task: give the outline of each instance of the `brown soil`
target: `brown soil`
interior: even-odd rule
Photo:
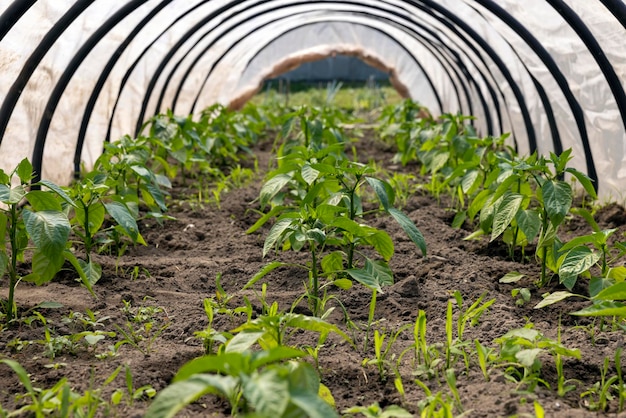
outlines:
[[[179,187],[174,190],[170,214],[177,219],[161,226],[149,219],[140,226],[148,246],[132,248],[121,258],[102,255],[97,258],[104,266],[103,277],[94,289],[98,297],[95,301],[70,273],[41,288],[22,282],[17,289],[17,303],[25,318],[33,313],[26,311],[45,301],[59,301],[64,307],[55,309],[36,309],[44,315],[53,335],[68,335],[83,329],[77,324],[72,327],[62,320],[71,312],[97,311],[100,318],[110,316],[99,329],[117,332],[117,336],[100,341],[94,348],[79,346],[74,353],[61,352],[53,359],[43,354],[44,328],[39,320],[0,331],[0,356],[18,361],[29,373],[35,387],[49,388],[65,376],[77,394],[99,386],[120,365],[129,365],[135,386],[152,385],[157,391],[163,389],[183,363],[203,354],[202,343],[193,336],[208,325],[201,301],[216,294],[215,277],[221,273],[223,287],[232,297],[229,307],[241,306],[246,295],[259,312],[261,304],[253,291],[240,289],[271,258],[306,261],[306,253],[279,254],[262,260],[261,252],[267,228],[247,236],[246,231],[258,218],[255,202],[261,182],[230,192],[222,198],[221,207],[194,205],[180,199],[194,190]],[[420,309],[427,313],[429,343],[445,342],[446,307],[453,291],[461,291],[465,308],[484,294],[484,300],[496,299],[474,328],[468,326],[464,339],[473,343],[474,339],[497,349],[493,340],[532,321],[536,329],[556,340],[560,322],[563,345],[581,350],[582,360],[565,359],[565,378],[576,380],[576,389],[561,398],[556,395],[556,372],[553,359],[543,357],[542,377],[553,389],[539,388],[533,393],[525,393],[504,377],[502,369],[491,369],[489,382],[483,377],[473,354],[468,373],[460,361],[455,367],[462,406],[470,417],[534,416],[533,403],[536,399],[544,408],[548,417],[581,417],[596,416],[584,405],[588,398],[580,395],[601,378],[600,373],[605,357],[612,359],[617,348],[624,345],[624,331],[600,330],[599,322],[567,314],[585,304],[573,299],[542,310],[532,309],[546,291],[559,290],[557,285],[538,290],[533,284],[540,272],[535,262],[520,263],[507,260],[504,246],[484,240],[464,241],[472,227],[450,228],[454,213],[441,207],[431,196],[419,193],[410,197],[403,209],[423,233],[428,245],[428,258],[424,258],[391,218],[382,217],[367,220],[370,224],[389,231],[397,248],[391,263],[396,283],[379,296],[376,312],[377,328],[388,332],[414,322]],[[382,406],[399,403],[415,414],[425,393],[416,385],[412,355],[405,355],[400,371],[406,392],[404,401],[394,387],[393,377],[382,383],[374,366],[362,367],[362,359],[374,357],[372,346],[363,352],[363,332],[347,332],[355,337],[356,349],[332,335],[320,352],[321,381],[330,388],[339,411],[349,407],[379,402]],[[115,326],[125,327],[124,300],[136,307],[149,306],[162,307],[164,311],[156,315],[156,326],[169,325],[145,355],[128,344],[120,347],[118,356],[99,361],[95,355],[122,338]],[[285,311],[302,294],[307,272],[282,267],[267,276],[269,302],[277,301]],[[367,321],[370,291],[357,284],[347,291],[337,290],[336,295],[343,302],[352,321],[361,327]],[[25,392],[12,370],[0,364],[0,403],[8,410],[16,409],[15,395]],[[187,408],[180,416],[228,416],[227,402],[208,396]],[[357,145],[360,156],[374,156],[385,167],[393,154],[389,147],[365,138]],[[602,227],[618,227],[622,237],[626,215],[623,208],[613,204],[598,213]],[[110,411],[117,416],[142,416],[150,401],[142,399]],[[513,287],[529,287],[532,291],[532,302],[518,307],[511,296]],[[243,318],[218,315],[213,327],[223,332],[234,328]],[[441,371],[438,378],[419,377],[434,392],[449,392]],[[527,274],[517,285],[498,283],[500,278],[512,270]],[[413,341],[411,328],[400,336],[392,351],[398,354]],[[125,387],[123,372],[102,392],[107,399],[114,389]],[[293,344],[314,343],[316,337],[302,333],[288,341]],[[569,223],[577,235],[587,232],[584,222],[574,217]],[[346,329],[340,309],[336,309],[328,320]],[[270,157],[267,150],[258,149],[259,167],[266,167]],[[609,410],[597,416],[616,416],[617,400],[611,401]],[[21,348],[7,344],[18,340],[34,342]],[[297,310],[307,313],[305,302]],[[1,293],[6,298],[6,280]],[[615,374],[612,360],[609,375]]]

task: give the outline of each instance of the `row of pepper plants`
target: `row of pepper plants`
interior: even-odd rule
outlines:
[[[279,312],[277,303],[266,303],[265,284],[262,291],[263,313],[253,320],[250,302],[246,300],[247,323],[228,333],[211,329],[214,308],[229,312],[224,303],[204,302],[210,326],[200,334],[208,354],[182,366],[172,384],[158,395],[148,411],[148,416],[170,416],[205,393],[219,393],[231,403],[233,413],[256,411],[264,416],[289,416],[307,413],[313,416],[336,416],[331,397],[310,364],[299,360],[309,354],[317,361],[318,352],[331,331],[354,343],[342,330],[324,321],[336,306],[342,307],[341,297],[331,289],[347,289],[357,282],[371,291],[370,313],[366,326],[364,352],[367,348],[374,321],[377,294],[394,281],[389,262],[395,246],[387,232],[367,224],[373,216],[387,215],[396,221],[424,256],[427,244],[412,220],[396,206],[396,190],[369,164],[359,164],[342,127],[354,120],[332,107],[283,110],[283,114],[252,107],[238,114],[217,106],[205,110],[198,121],[169,114],[155,116],[144,128],[145,135],[138,138],[125,137],[107,146],[92,170],[67,188],[45,181],[31,186],[32,168],[26,159],[10,174],[1,173],[0,202],[5,203],[0,220],[0,272],[10,277],[10,296],[6,308],[8,323],[15,318],[14,288],[21,279],[41,284],[50,281],[68,261],[90,292],[103,272],[92,254],[105,251],[121,256],[127,245],[145,244],[137,223],[145,216],[167,221],[167,195],[173,178],[209,178],[237,163],[254,145],[263,131],[269,128],[278,131],[274,145],[277,158],[266,177],[259,196],[259,220],[248,232],[267,231],[262,256],[289,250],[308,252],[308,261],[298,265],[308,276],[303,293],[291,309],[305,299],[313,316]],[[520,157],[505,142],[507,136],[478,138],[467,116],[445,115],[436,121],[414,101],[383,110],[379,132],[397,145],[399,163],[419,162],[424,188],[438,198],[449,195],[456,214],[453,225],[476,225],[470,239],[486,235],[506,243],[511,259],[537,259],[543,267],[536,286],[546,287],[555,274],[567,290],[550,293],[537,308],[574,296],[590,298],[591,306],[574,314],[624,316],[624,269],[612,263],[624,254],[624,244],[608,242],[615,230],[601,231],[586,208],[572,208],[574,192],[565,176],[573,176],[591,198],[595,198],[594,186],[584,174],[568,166],[571,150],[558,155]],[[460,359],[467,365],[469,354],[461,335],[467,321],[475,322],[493,301],[480,305],[481,299],[459,314],[456,340],[453,336],[452,304],[448,304],[445,363],[435,348],[425,343],[426,317],[422,310],[414,325],[415,354],[428,376],[443,367],[448,385],[454,394],[456,377],[452,368]],[[578,355],[532,329],[514,330],[500,339],[512,365],[525,345],[542,344],[544,351],[557,357]],[[402,329],[390,334],[373,330],[374,357],[366,363],[378,366],[382,380],[390,363],[386,357]],[[563,243],[558,239],[558,229],[573,211],[587,219],[595,233]],[[285,345],[292,329],[319,332],[318,344],[307,352]],[[511,373],[521,373],[517,380],[533,386],[539,383],[535,349],[533,358],[512,368]],[[269,273],[290,263],[277,260],[267,263],[244,287],[252,288]],[[579,277],[589,279],[589,297],[571,293]],[[488,349],[476,341],[476,351],[487,379]],[[19,264],[29,252],[32,272],[21,276]],[[435,397],[426,408],[450,408],[446,400]],[[396,387],[403,392],[402,379],[396,375]],[[457,306],[461,309],[464,303],[457,291]],[[534,258],[525,253],[534,246]],[[250,350],[257,343],[262,351]],[[507,280],[520,278],[513,274]]]
[[[460,292],[453,294],[460,313],[455,325],[452,302],[448,303],[444,352],[426,342],[426,314],[421,310],[413,328],[414,343],[393,362],[391,354],[395,340],[410,324],[392,332],[374,329],[372,342],[369,337],[375,324],[376,296],[393,282],[393,273],[388,263],[394,252],[394,244],[387,232],[367,224],[375,216],[388,215],[396,221],[425,257],[427,244],[417,227],[395,204],[396,191],[372,165],[360,163],[346,154],[351,145],[341,127],[348,121],[330,109],[301,108],[284,114],[274,147],[276,159],[259,191],[259,219],[247,232],[266,231],[262,257],[274,254],[278,259],[267,263],[243,288],[252,288],[277,268],[296,265],[307,274],[303,294],[293,302],[290,312],[279,312],[277,303],[268,303],[266,283],[259,294],[264,312],[252,320],[250,302],[239,312],[249,312],[246,323],[227,334],[212,328],[215,301],[204,300],[209,326],[202,334],[208,354],[182,366],[171,385],[158,394],[147,414],[158,417],[171,416],[206,393],[215,393],[230,401],[232,414],[255,411],[262,416],[299,416],[305,411],[308,416],[338,416],[327,404],[334,404],[331,394],[314,374],[304,379],[308,384],[299,384],[292,378],[310,368],[296,359],[311,355],[317,364],[319,352],[330,332],[337,333],[353,345],[355,341],[325,320],[337,306],[344,311],[344,318],[350,322],[337,290],[348,289],[356,282],[372,291],[362,353],[367,353],[373,342],[374,358],[365,358],[363,366],[376,365],[383,381],[392,371],[396,388],[403,395],[404,386],[398,367],[406,353],[414,352],[419,384],[428,396],[419,405],[422,416],[452,416],[452,411],[463,412],[456,385],[456,365],[461,360],[468,370],[471,356],[476,355],[485,378],[489,380],[489,364],[507,364],[506,377],[530,391],[542,384],[540,355],[553,356],[559,365],[559,395],[572,389],[566,383],[562,368],[563,357],[580,357],[579,350],[571,350],[529,326],[511,331],[496,341],[500,346],[499,356],[476,339],[474,352],[462,337],[467,322],[474,324],[495,300],[483,302],[482,297],[465,309]],[[397,161],[405,165],[417,160],[424,179],[423,187],[437,197],[450,196],[456,214],[453,224],[459,227],[465,222],[478,228],[468,239],[490,234],[490,241],[501,239],[508,245],[511,259],[529,260],[524,251],[537,240],[535,256],[542,264],[542,275],[535,281],[540,288],[549,285],[549,268],[569,290],[582,270],[566,271],[576,256],[571,250],[583,251],[585,240],[562,244],[556,233],[569,214],[575,193],[563,175],[573,175],[591,197],[596,198],[592,183],[584,174],[567,165],[572,151],[546,158],[533,155],[522,159],[506,144],[507,136],[479,138],[465,116],[448,114],[436,121],[415,102],[407,101],[400,106],[387,108],[382,115],[381,136],[392,138],[398,149]],[[290,329],[320,333],[318,344],[304,351],[287,344]],[[442,373],[454,398],[432,393],[421,379],[437,377]],[[286,251],[306,252],[308,260],[300,265],[279,260]],[[343,413],[386,414],[376,404],[368,407],[353,408]],[[295,307],[305,299],[312,316],[292,313]],[[412,416],[400,407],[386,412],[390,416]],[[541,307],[556,301],[557,291],[543,301]],[[263,351],[249,351],[257,343]],[[591,222],[592,214],[579,210]]]
[[[102,154],[95,162],[92,170],[82,173],[69,187],[62,187],[50,181],[30,182],[34,176],[32,164],[24,158],[10,174],[0,170],[0,242],[0,278],[8,277],[9,296],[3,308],[8,325],[16,318],[18,312],[14,297],[17,284],[22,281],[41,285],[50,281],[69,263],[83,285],[96,297],[93,287],[102,276],[102,268],[94,259],[94,254],[106,253],[121,257],[129,245],[146,245],[137,223],[144,218],[154,218],[161,222],[168,219],[166,197],[172,181],[179,173],[186,177],[201,177],[208,182],[219,172],[219,168],[228,166],[239,160],[243,152],[248,152],[266,126],[273,122],[253,106],[242,112],[233,112],[217,104],[205,110],[196,122],[191,117],[181,118],[169,113],[155,116],[143,127],[144,134],[136,138],[125,136],[112,143],[106,143]]]
[[[617,229],[601,230],[592,214],[593,203],[597,198],[596,190],[588,176],[568,164],[573,157],[571,148],[559,154],[519,156],[506,142],[508,134],[497,137],[478,138],[469,116],[444,114],[436,121],[421,105],[407,100],[402,104],[384,109],[379,129],[382,137],[394,141],[398,149],[396,161],[404,165],[415,161],[419,164],[421,174],[425,176],[424,188],[438,198],[443,194],[449,196],[452,208],[456,213],[452,225],[459,228],[465,222],[475,227],[475,232],[465,239],[476,239],[486,234],[490,241],[501,240],[506,243],[510,260],[541,263],[541,276],[534,279],[537,288],[545,288],[555,276],[565,288],[546,295],[536,308],[544,307],[570,297],[581,297],[591,301],[588,307],[572,314],[588,316],[611,316],[626,317],[626,305],[621,301],[626,300],[626,267],[616,262],[626,254],[626,243],[611,238]],[[563,242],[559,237],[559,229],[572,215],[578,215],[587,221],[593,233]],[[588,294],[572,293],[579,278],[585,278]],[[522,275],[513,272],[502,280],[509,283],[522,279]],[[581,196],[582,205],[575,207],[573,203],[577,193]],[[525,250],[534,247],[534,254],[528,255]],[[578,186],[578,191],[572,187],[572,182]]]

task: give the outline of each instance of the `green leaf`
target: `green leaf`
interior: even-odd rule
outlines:
[[[534,348],[532,349],[525,349],[521,350],[515,354],[516,359],[521,363],[524,367],[531,368],[537,357],[543,350],[539,348]]]
[[[294,221],[294,218],[285,218],[278,221],[273,225],[268,234],[264,243],[263,251],[262,256],[265,257],[269,252],[276,244],[281,239],[283,235],[291,226]]]
[[[16,168],[16,173],[20,179],[22,184],[29,183],[33,176],[33,165],[29,162],[27,158],[24,158],[18,165]]]
[[[179,381],[171,384],[158,393],[146,412],[145,416],[153,418],[169,418],[173,417],[183,408],[208,393],[218,393],[227,396],[233,393],[236,389],[239,380],[229,376],[207,375],[194,375],[185,380]]]
[[[268,220],[287,209],[287,207],[283,206],[274,206],[268,213],[263,215],[259,220],[246,231],[246,234],[250,234],[254,232],[264,225]]]
[[[288,183],[292,180],[293,176],[292,174],[279,174],[267,181],[262,187],[260,194],[260,201],[261,207],[265,207],[274,196]]]
[[[238,353],[242,353],[247,350],[261,338],[265,333],[265,331],[243,331],[236,334],[232,339],[228,341],[225,351],[226,353],[233,352]]]
[[[481,210],[484,207],[492,192],[488,188],[478,193],[472,201],[469,206],[467,211],[469,219],[473,220],[474,218]]]
[[[26,195],[26,190],[23,185],[19,185],[12,188],[10,188],[6,185],[0,184],[0,202],[10,205],[19,203]]]
[[[493,241],[505,231],[517,214],[521,206],[524,197],[520,194],[515,193],[511,193],[504,196],[501,202],[496,209],[493,221],[492,233],[490,241]]]
[[[94,293],[88,277],[86,275],[82,268],[82,267],[79,261],[76,257],[70,250],[66,249],[63,253],[66,260],[70,262],[80,277],[83,284],[89,291],[94,298],[96,297],[95,293]]]
[[[620,300],[626,300],[626,282],[622,281],[623,282],[616,283],[609,287],[603,290],[596,295],[594,299],[599,300],[613,301]]]
[[[348,232],[354,236],[363,236],[368,235],[363,232],[368,230],[358,223],[346,217],[339,216],[334,218],[332,222],[328,225],[334,227],[339,228]]]
[[[593,198],[593,199],[597,199],[597,194],[595,189],[590,178],[585,174],[575,169],[570,167],[565,169],[565,171],[571,174],[578,180],[585,190],[589,196]]]
[[[390,207],[388,213],[392,216],[405,232],[408,236],[418,247],[422,251],[422,256],[426,256],[427,249],[425,240],[422,234],[418,229],[410,218],[402,212],[396,208]]]
[[[313,183],[318,177],[320,173],[319,171],[311,167],[311,165],[307,163],[307,164],[303,165],[301,170],[301,174],[304,181],[309,185],[313,184]]]
[[[266,365],[302,357],[304,357],[308,354],[300,350],[290,347],[282,346],[278,346],[269,349],[269,350],[256,351],[252,353],[248,371],[256,370]]]
[[[386,182],[379,179],[374,178],[370,177],[364,177],[368,183],[374,190],[383,208],[387,211],[393,206],[395,198],[395,193],[392,187]]]
[[[304,330],[325,334],[333,332],[339,335],[347,341],[351,342],[350,337],[335,325],[329,323],[318,317],[313,317],[297,314],[289,314],[285,315],[286,319],[285,322],[286,326],[292,327]]]
[[[62,207],[59,201],[51,193],[39,190],[34,190],[27,193],[25,197],[29,202],[32,208],[36,211],[50,210],[55,211],[62,211]]]
[[[347,270],[348,274],[357,281],[370,289],[382,293],[382,286],[393,284],[393,273],[385,262],[367,259],[365,269],[351,269]]]
[[[607,277],[619,282],[626,280],[626,266],[616,266],[618,267],[614,267],[610,268]]]
[[[351,288],[353,283],[351,280],[347,279],[337,279],[332,282],[333,284],[334,285],[340,288],[340,289],[347,290]]]
[[[571,187],[568,183],[561,181],[550,180],[544,182],[541,188],[543,199],[544,207],[552,224],[556,226],[562,223],[570,208],[572,203],[572,191]]]
[[[272,417],[280,417],[286,409],[289,401],[289,381],[275,369],[268,369],[258,374],[254,374],[249,378],[242,376],[242,386],[243,394],[246,399],[254,408],[256,412],[263,416]]]
[[[46,255],[52,258],[64,251],[66,244],[68,240],[71,227],[69,221],[64,213],[59,211],[45,211],[33,212],[27,209],[23,209],[22,214],[27,232],[37,248],[41,250]]]
[[[626,317],[626,305],[622,303],[618,302],[610,301],[604,301],[600,302],[597,302],[590,306],[581,310],[569,313],[572,315],[583,316],[617,316],[622,318]]]
[[[84,336],[84,338],[88,344],[92,346],[96,344],[100,341],[105,338],[105,335],[99,334],[88,334]]]
[[[247,289],[254,285],[258,281],[270,272],[281,266],[285,266],[288,264],[281,262],[277,261],[273,261],[266,265],[250,279],[242,289],[243,290]]]
[[[394,253],[394,245],[392,240],[388,233],[382,230],[377,230],[371,234],[367,238],[367,242],[371,244],[378,253],[382,256],[385,261],[389,261]]]
[[[548,306],[561,301],[567,298],[572,297],[582,297],[582,295],[575,294],[567,291],[558,291],[552,293],[545,297],[542,301],[535,305],[534,309],[540,309],[546,306]]]
[[[37,396],[36,392],[34,391],[28,374],[24,368],[17,362],[13,360],[7,359],[0,359],[0,363],[6,364],[8,366],[17,374],[18,378],[22,384],[26,389],[28,394],[32,396]]]
[[[467,211],[463,210],[457,212],[451,224],[451,227],[455,229],[460,229],[463,224],[467,218]]]
[[[592,277],[589,281],[589,296],[594,299],[601,291],[611,286],[616,282],[610,278],[596,277]]]
[[[86,261],[79,259],[77,259],[86,277],[89,282],[89,284],[93,286],[101,278],[102,272],[102,267],[97,263],[93,262],[93,260]]]
[[[140,236],[137,224],[135,219],[126,205],[120,202],[114,201],[104,204],[106,211],[135,243],[140,243]]]
[[[294,404],[307,416],[311,418],[331,418],[338,417],[336,410],[332,407],[317,394],[300,389],[290,391],[290,401]],[[306,416],[301,414],[300,414],[296,416]]]
[[[248,368],[250,353],[229,352],[216,355],[207,355],[196,358],[184,364],[177,372],[172,381],[178,382],[187,380],[194,375],[211,372],[212,373],[220,373],[225,375],[238,376],[241,372],[248,373]]]
[[[289,370],[288,378],[290,383],[290,390],[294,390],[299,389],[309,391],[316,394],[320,391],[320,379],[314,368],[309,363],[303,362],[291,362],[288,364]]]
[[[324,273],[329,274],[327,273],[342,271],[343,269],[343,253],[340,251],[334,251],[324,256],[321,262],[322,270]]]
[[[464,194],[469,194],[474,191],[479,183],[480,179],[479,175],[480,173],[478,170],[474,169],[468,171],[463,177],[461,181],[461,188]]]
[[[593,252],[587,247],[581,246],[573,249],[568,252],[561,263],[558,271],[560,282],[564,284],[567,288],[571,290],[576,281],[578,275],[588,270],[600,259],[600,255]]]
[[[515,218],[518,226],[527,238],[528,242],[532,242],[539,232],[541,228],[542,224],[541,220],[538,213],[534,210],[522,210],[518,211]]]
[[[506,274],[506,275],[499,279],[500,284],[501,283],[514,283],[518,281],[526,275],[515,271],[513,271]]]
[[[62,253],[57,253],[51,256],[38,249],[34,251],[32,258],[32,273],[34,273],[33,278],[35,278],[35,284],[40,285],[50,282],[63,266],[65,259]]]

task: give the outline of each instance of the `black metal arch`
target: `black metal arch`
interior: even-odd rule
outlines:
[[[493,62],[509,84],[520,107],[528,135],[530,150],[536,149],[536,140],[533,125],[522,93],[507,67],[490,45],[452,10],[432,0],[405,0],[406,3],[426,13],[443,24],[466,45],[487,68],[483,53]],[[130,0],[112,15],[85,41],[64,70],[48,99],[38,130],[33,155],[33,163],[36,173],[40,176],[45,142],[52,116],[73,75],[103,36],[137,8],[148,0]],[[0,109],[0,144],[22,91],[45,55],[77,17],[81,15],[95,0],[77,0],[50,29],[25,62],[18,76],[9,89]],[[567,100],[579,130],[585,150],[588,174],[593,178],[597,177],[582,110],[570,90],[566,79],[543,46],[514,18],[491,0],[475,0],[516,32],[542,61],[557,82]],[[457,89],[456,98],[465,97],[468,105],[473,106],[472,96],[478,97],[487,117],[490,116],[483,92],[487,88],[494,104],[499,102],[493,86],[499,90],[497,84],[488,81],[486,76],[462,47],[455,49],[446,44],[437,45],[433,41],[431,53],[436,50],[447,65],[442,64],[443,68],[452,71],[455,77],[447,73],[454,87],[459,80],[463,94]],[[562,0],[547,0],[550,4],[579,36],[598,64],[616,101],[623,123],[626,128],[626,95],[622,83],[598,42],[579,16]],[[143,28],[138,24],[111,56],[100,75],[85,107],[75,154],[75,165],[80,159],[88,123],[102,88],[121,54]],[[37,0],[15,0],[0,17],[0,40],[4,37]],[[559,136],[548,96],[544,88],[526,67],[526,71],[531,78],[548,116],[555,148],[559,149]],[[395,14],[415,26],[411,28],[413,35],[420,33],[414,27],[426,31],[431,26],[419,25],[413,13],[404,7],[394,3],[393,6],[406,11],[406,15],[372,5],[366,7]],[[599,0],[613,14],[621,25],[626,29],[626,4],[617,0]],[[198,30],[211,19],[219,16],[239,2],[233,0],[208,15],[193,27]],[[144,51],[126,73],[114,106],[116,108],[125,84],[136,65],[156,41],[157,37]],[[484,87],[479,86],[461,57],[460,53],[476,67],[484,82]],[[150,97],[158,80],[159,69],[151,76],[154,81],[144,96],[145,107],[140,118],[141,124]],[[142,21],[144,25],[173,0],[162,0]],[[162,60],[163,69],[177,50],[186,43],[182,39],[169,50],[170,57]],[[271,2],[273,0],[258,0],[253,6]],[[501,128],[502,120],[499,104],[496,106]],[[185,15],[208,1],[206,0],[188,10]],[[159,104],[164,96],[166,85],[159,95]],[[393,24],[409,28],[393,19],[389,19]],[[475,95],[468,92],[468,86],[475,87]],[[176,92],[175,105],[182,86],[182,82]],[[360,4],[356,2],[344,1],[336,3]],[[176,67],[166,79],[173,77]],[[429,79],[434,94],[438,95]],[[112,121],[112,115],[109,125],[108,138]],[[391,4],[385,0],[379,3]],[[506,96],[500,93],[506,103]]]
[[[566,78],[550,54],[543,46],[521,23],[492,0],[475,0],[492,13],[517,33],[541,60],[557,83],[567,101],[570,108],[578,129],[585,154],[587,173],[593,180],[596,188],[598,184],[598,178],[588,136],[583,110],[570,88]],[[557,129],[554,122],[549,119],[553,140],[559,138]],[[562,149],[562,145],[560,143],[554,143],[555,149]],[[551,112],[547,115],[552,119],[554,118],[553,113]],[[537,86],[537,80],[533,77],[533,81]],[[539,90],[538,90],[543,102],[544,100]],[[551,109],[547,107],[544,101],[544,108]]]
[[[482,94],[481,90],[478,87],[477,90],[478,94]],[[484,98],[481,97],[481,103],[485,104],[484,99]],[[490,86],[490,84],[489,82],[485,82],[486,86]],[[470,80],[470,83],[472,83],[476,84],[474,80]],[[465,74],[469,74],[469,72],[465,71],[461,71],[465,73]],[[431,31],[431,35],[432,33],[434,37],[437,34],[433,34],[435,33]],[[493,102],[497,104],[497,99],[496,98]],[[401,17],[402,17],[402,15],[398,15],[396,11],[396,13],[397,15]],[[390,11],[385,9],[386,12],[390,12]],[[397,22],[392,22],[395,23],[397,26],[398,22]],[[484,112],[486,113],[487,116],[488,114],[488,112]],[[467,101],[471,103],[471,101],[469,100]],[[406,24],[404,27],[406,28]],[[454,51],[452,50],[452,52],[456,52]],[[446,68],[445,64],[444,67],[445,68]],[[187,75],[189,71],[190,70],[188,70]],[[414,31],[413,31],[414,33],[416,32]],[[206,51],[207,50],[203,51],[206,52]],[[355,3],[350,3],[353,4]],[[458,71],[457,74],[458,76]]]
[[[21,94],[33,73],[43,58],[52,46],[68,27],[94,0],[83,0],[75,3],[53,26],[46,34],[26,61],[20,73],[12,85],[9,89],[0,109],[0,144],[1,144],[9,121]],[[3,14],[2,18],[20,17],[19,12],[25,12],[30,5],[26,5],[26,0],[24,6],[27,9],[10,10],[16,12],[15,16]]]
[[[107,79],[121,55],[132,41],[149,21],[153,18],[164,8],[174,0],[161,0],[163,1],[153,8],[139,23],[115,50],[107,62],[100,75],[89,98],[81,120],[74,157],[74,177],[78,178],[80,171],[80,166],[82,154],[86,133],[91,116],[93,112],[99,95],[102,90]]]
[[[129,67],[125,73],[121,81],[117,97],[113,106],[105,138],[105,143],[110,141],[113,119],[123,90],[132,73],[141,60],[147,53],[157,40],[165,34],[168,30],[194,10],[211,0],[204,0],[178,17],[169,25],[143,49],[141,53]],[[230,8],[230,4],[226,4],[210,14],[211,18],[216,18],[217,16]],[[237,0],[233,0],[230,2],[234,2]]]
[[[603,74],[612,92],[615,99],[622,118],[622,123],[626,129],[626,94],[619,78],[610,62],[599,44],[591,32],[578,15],[562,0],[547,0],[553,7],[579,36],[595,60]],[[620,11],[624,14],[624,6],[622,5],[621,9],[616,8],[608,10]],[[621,24],[624,25],[624,20]]]
[[[37,0],[16,0],[10,5],[0,17],[0,43],[4,37],[24,14],[26,13],[31,6],[35,4]]]
[[[162,70],[173,56],[174,52],[170,52],[161,62],[151,81],[143,101],[142,110],[137,120],[136,126],[138,132],[143,122],[148,102],[152,93],[152,90],[156,84],[158,76]],[[281,6],[268,10],[264,10],[257,14],[252,15],[248,19],[254,18],[260,14],[275,10],[281,8],[289,7],[295,4],[308,4],[312,2],[301,2],[297,3],[291,3],[287,5],[283,4]],[[181,44],[195,32],[190,29],[179,41],[177,45]],[[212,45],[220,39],[218,36],[214,41],[208,45],[202,53],[206,53]],[[229,29],[233,29],[237,25],[233,25],[224,33],[229,33]],[[184,74],[186,78],[190,72],[189,70]],[[214,67],[215,63],[211,68],[208,73],[210,76],[210,72]],[[198,98],[197,96],[193,106],[194,108]],[[219,57],[218,62],[223,58],[223,55]],[[197,58],[192,65],[193,66],[198,60]],[[161,97],[163,96],[164,92],[161,92]],[[349,2],[352,4],[359,4],[357,3]],[[227,22],[225,19],[223,23]],[[231,17],[235,15],[234,13]]]
[[[503,61],[485,40],[481,38],[479,34],[454,13],[432,0],[405,0],[419,8],[424,7],[428,10],[431,16],[435,16],[434,11],[446,17],[442,22],[446,25],[450,25],[450,29],[454,31],[462,30],[475,42],[480,46],[483,51],[487,54],[502,74],[511,88],[514,95],[520,107],[526,130],[530,149],[532,151],[536,150],[536,138],[533,125],[525,101],[523,94]],[[469,41],[466,45],[473,47]]]
[[[110,17],[88,38],[71,60],[62,74],[54,88],[46,104],[42,119],[38,127],[32,159],[33,168],[35,175],[32,181],[37,182],[41,180],[41,172],[43,161],[43,153],[49,127],[53,116],[61,97],[75,72],[87,56],[102,38],[114,27],[132,12],[148,0],[132,0],[127,3]]]

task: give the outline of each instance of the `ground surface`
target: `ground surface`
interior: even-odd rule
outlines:
[[[23,313],[43,301],[60,301],[62,309],[36,309],[44,315],[53,335],[68,335],[82,330],[80,324],[67,324],[62,320],[72,312],[98,311],[98,318],[108,317],[98,329],[117,332],[117,337],[108,337],[91,348],[79,346],[74,353],[60,352],[53,359],[43,353],[44,328],[39,320],[0,331],[0,356],[15,359],[29,372],[36,387],[49,388],[65,376],[76,393],[99,387],[120,364],[129,365],[135,386],[152,385],[157,391],[165,387],[181,365],[204,352],[201,343],[192,336],[208,324],[201,304],[204,298],[216,295],[215,276],[221,273],[223,287],[233,297],[228,306],[242,306],[244,294],[258,310],[261,306],[253,291],[240,289],[268,260],[260,258],[267,228],[247,236],[246,231],[258,218],[251,203],[258,195],[260,181],[223,196],[221,207],[193,205],[179,200],[190,190],[176,188],[170,214],[177,219],[160,226],[150,220],[142,225],[142,233],[149,246],[133,248],[121,258],[98,256],[104,267],[103,277],[95,287],[97,301],[68,274],[43,288],[20,283],[16,300]],[[485,293],[485,300],[495,299],[495,303],[481,318],[479,324],[466,330],[465,339],[495,348],[494,339],[529,322],[546,335],[555,338],[561,320],[563,345],[582,350],[582,360],[565,360],[565,377],[578,380],[577,388],[562,398],[556,396],[556,374],[552,358],[545,359],[542,376],[554,389],[538,388],[533,395],[517,392],[516,385],[504,379],[501,369],[491,369],[489,382],[484,379],[473,355],[469,374],[460,363],[455,366],[462,405],[469,417],[533,416],[532,402],[537,399],[549,417],[587,417],[596,415],[584,406],[587,399],[579,395],[599,380],[603,361],[624,344],[624,332],[577,327],[592,321],[573,317],[567,313],[584,305],[572,300],[540,311],[532,308],[541,298],[540,294],[556,288],[538,290],[531,284],[540,272],[534,263],[522,264],[505,260],[506,250],[495,242],[462,240],[471,232],[470,228],[454,229],[449,226],[454,215],[427,195],[418,193],[409,198],[403,209],[426,237],[428,257],[424,258],[390,218],[370,219],[371,225],[388,230],[397,248],[391,263],[396,283],[379,296],[376,313],[379,329],[394,330],[415,322],[419,309],[426,311],[429,343],[444,342],[446,307],[453,291],[460,290],[467,307]],[[358,350],[334,336],[329,339],[319,355],[322,379],[334,396],[338,410],[378,402],[382,405],[401,404],[415,414],[424,393],[414,382],[416,377],[408,354],[400,370],[406,392],[404,404],[391,379],[381,383],[375,366],[362,367],[362,359],[373,356],[371,347],[363,353],[362,333],[354,333]],[[121,346],[117,356],[101,360],[94,357],[122,338],[115,326],[124,327],[128,319],[123,300],[134,308],[150,306],[164,309],[154,315],[156,329],[168,323],[168,327],[156,338],[147,355],[127,344]],[[266,276],[269,302],[278,301],[285,311],[302,292],[305,271],[282,268]],[[356,284],[351,290],[336,292],[356,325],[362,325],[367,320],[370,291]],[[25,391],[9,367],[0,365],[0,401],[4,408],[15,408],[15,394]],[[187,409],[179,416],[224,416],[230,414],[226,402],[208,396]],[[391,149],[367,138],[357,145],[362,160],[374,156],[383,166],[390,167]],[[599,211],[598,217],[602,227],[617,227],[626,232],[626,215],[621,207],[612,205]],[[149,403],[143,399],[111,410],[117,416],[141,416]],[[519,308],[511,297],[511,288],[522,285],[532,288],[532,301]],[[213,328],[224,331],[234,328],[242,319],[218,314]],[[516,285],[498,283],[502,275],[514,270],[528,275]],[[439,379],[419,378],[434,391],[449,393],[440,372]],[[411,329],[401,334],[392,351],[398,353],[412,341]],[[107,398],[114,389],[125,387],[123,372],[102,391]],[[571,234],[587,233],[582,221],[574,219],[568,223]],[[281,260],[306,260],[306,253],[278,255]],[[342,316],[337,308],[329,320],[346,329]],[[266,167],[271,155],[259,149],[259,167]],[[291,343],[315,342],[306,335],[295,335]],[[615,416],[616,405],[614,400],[605,416]],[[34,343],[16,346],[16,339]],[[6,282],[1,291],[6,298]],[[298,311],[306,313],[304,303]]]

